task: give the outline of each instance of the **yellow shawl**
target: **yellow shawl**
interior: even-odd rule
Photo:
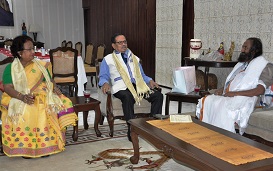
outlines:
[[[136,102],[139,104],[142,99],[143,99],[144,95],[146,95],[148,97],[151,92],[152,94],[152,91],[147,85],[144,81],[142,76],[140,70],[139,66],[138,61],[133,53],[132,54],[132,58],[133,62],[135,79],[136,83],[136,91],[127,73],[123,67],[122,66],[115,52],[112,53],[114,61],[118,71],[122,78],[122,79],[129,90],[132,94]]]
[[[45,78],[47,86],[47,103],[48,101],[47,112],[50,113],[57,113],[62,110],[64,109],[64,107],[62,101],[57,95],[53,93],[53,83],[51,82],[47,72],[45,68],[38,60],[34,59],[32,60],[35,64],[36,64],[43,74]],[[12,79],[15,90],[23,94],[27,94],[30,93],[30,89],[28,87],[27,81],[27,77],[23,66],[18,58],[15,58],[12,64],[11,65],[11,71]],[[23,116],[25,108],[27,104],[22,101],[15,98],[11,98],[9,105],[8,114],[12,120],[15,124],[18,123],[20,115],[21,116]]]

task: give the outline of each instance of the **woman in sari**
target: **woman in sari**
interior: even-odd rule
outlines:
[[[27,36],[18,36],[13,41],[11,48],[11,52],[14,57],[14,61],[5,68],[3,75],[4,92],[1,100],[2,122],[2,136],[3,150],[6,155],[10,157],[19,156],[26,158],[34,158],[46,156],[64,151],[65,141],[65,131],[67,126],[75,125],[78,116],[74,112],[72,102],[66,97],[59,90],[51,77],[51,64],[34,58],[34,53],[33,40]]]

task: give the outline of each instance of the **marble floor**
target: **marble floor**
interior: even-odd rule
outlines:
[[[0,157],[0,164],[1,162],[0,170],[7,171],[13,170],[14,171],[30,171],[39,170],[43,171],[52,170],[57,170],[61,171],[66,170],[66,171],[83,170],[97,170],[85,164],[87,159],[91,158],[92,155],[97,153],[103,149],[109,148],[109,144],[107,145],[108,141],[99,141],[97,142],[82,144],[75,146],[68,146],[65,151],[56,155],[53,155],[47,158],[40,158],[28,160],[24,159],[20,157],[14,157],[10,158],[5,156]],[[171,159],[158,170],[163,171],[178,170],[183,171],[193,171],[193,170],[174,161]],[[110,142],[120,146],[119,148],[132,148],[131,142],[128,141],[126,136],[124,138],[109,140]],[[187,103],[182,103],[182,113],[190,112],[195,110],[195,104]],[[98,97],[97,88],[91,87],[90,78],[87,85],[87,89],[91,90],[91,95],[94,99]],[[139,139],[143,149],[148,148],[148,147],[154,150],[154,147],[152,146],[140,137]],[[177,102],[171,102],[170,107],[170,113],[177,113],[178,106]],[[89,111],[88,122],[90,126],[94,124],[94,111]],[[79,113],[79,125],[83,125],[82,114],[83,113]],[[162,93],[164,94],[170,91],[170,89],[163,88]],[[127,169],[121,169],[121,167],[115,168],[114,167],[110,170],[129,170]],[[162,109],[164,115],[165,109],[165,96]],[[125,122],[123,121],[114,121],[117,122]],[[50,163],[50,165],[47,164]]]

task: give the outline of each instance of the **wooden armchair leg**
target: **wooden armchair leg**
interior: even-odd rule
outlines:
[[[100,120],[100,125],[103,125],[104,121],[104,117],[105,118],[102,114]]]
[[[91,83],[92,87],[94,87],[93,78],[93,76],[91,76]]]
[[[108,113],[107,118],[107,120],[109,125],[110,131],[109,136],[112,137],[113,137],[114,125],[114,119],[113,115],[109,115]]]
[[[73,86],[69,85],[69,96],[72,97],[73,97],[74,91],[73,93],[74,89],[73,91]]]

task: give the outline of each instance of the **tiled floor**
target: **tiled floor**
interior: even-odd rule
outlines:
[[[182,103],[182,113],[191,112],[191,111],[195,111],[195,106],[197,105],[190,103]],[[90,78],[88,78],[88,80],[87,89],[91,90],[91,97],[97,99],[98,95],[97,92],[97,88],[93,87],[91,87],[90,80]],[[178,103],[176,102],[170,102],[169,112],[170,114],[175,113],[177,113],[178,107]],[[162,88],[162,92],[164,96],[164,99],[162,109],[163,114],[165,114],[165,93],[172,91],[170,89]],[[88,124],[93,124],[94,122],[94,111],[90,111],[88,117]],[[83,113],[79,113],[79,125],[83,125],[82,114]],[[104,121],[105,122],[107,122],[106,118]]]

